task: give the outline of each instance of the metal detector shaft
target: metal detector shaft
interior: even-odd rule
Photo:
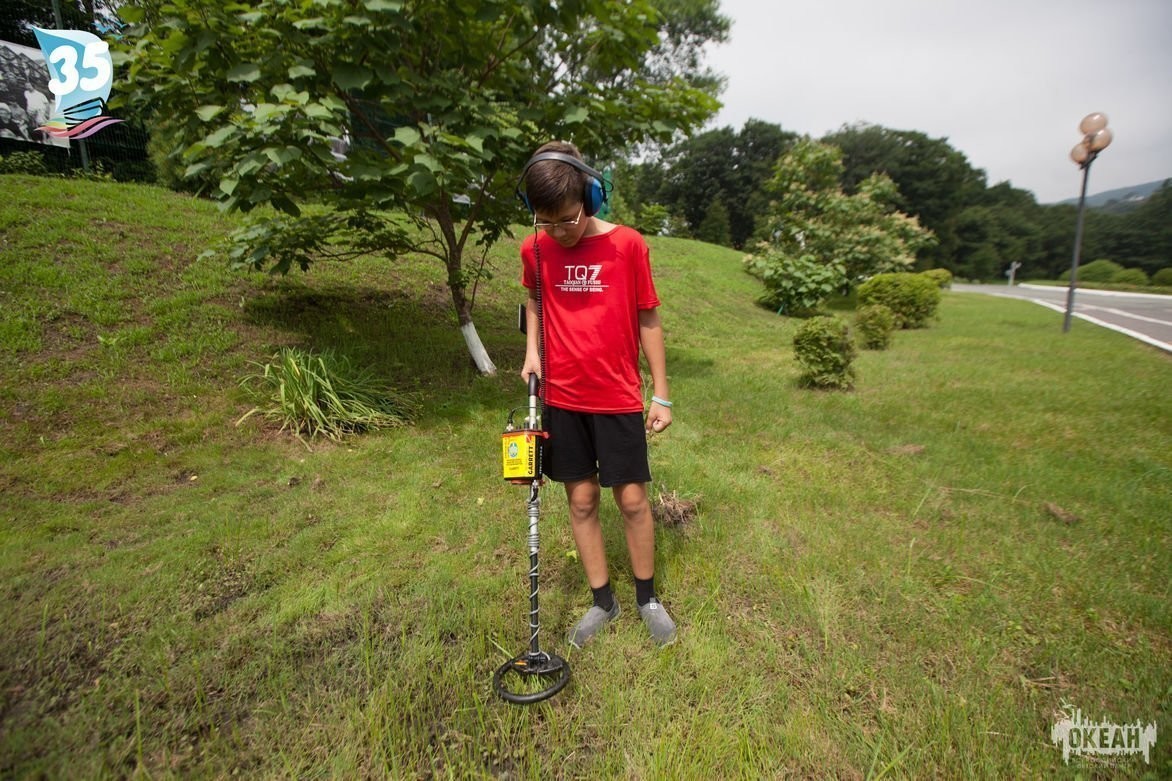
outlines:
[[[529,577],[530,583],[530,654],[535,655],[540,653],[538,637],[539,632],[538,571],[539,536],[538,525],[540,513],[540,490],[541,482],[540,465],[538,465],[538,472],[531,484],[530,496],[527,505],[527,512],[529,523],[529,533],[528,538],[530,565]],[[531,373],[528,378],[528,409],[527,427],[536,431],[540,426],[540,381],[536,373]]]

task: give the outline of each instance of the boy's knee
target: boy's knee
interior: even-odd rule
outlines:
[[[568,493],[568,502],[572,521],[577,522],[587,522],[597,519],[600,496],[600,490],[597,484],[583,483],[574,486]]]
[[[643,521],[649,516],[650,504],[645,488],[639,484],[632,484],[615,490],[615,499],[621,513],[628,523]]]

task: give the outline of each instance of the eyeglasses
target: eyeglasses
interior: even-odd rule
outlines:
[[[565,231],[578,225],[584,213],[584,207],[583,205],[575,219],[556,222],[541,222],[537,221],[535,216],[533,225],[535,229],[541,229],[547,231],[559,230]]]

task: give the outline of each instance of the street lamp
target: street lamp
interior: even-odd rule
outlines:
[[[1084,135],[1082,141],[1071,150],[1070,157],[1083,171],[1083,176],[1078,211],[1075,241],[1063,328],[1063,332],[1068,332],[1070,329],[1079,262],[1083,229],[1085,199],[1090,166],[1097,157],[1112,141],[1112,132],[1107,127],[1107,118],[1104,114],[1096,112],[1085,116],[1078,127]]]

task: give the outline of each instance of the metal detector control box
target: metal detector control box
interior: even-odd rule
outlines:
[[[506,481],[524,483],[528,483],[540,477],[540,453],[544,432],[530,429],[505,430],[502,436],[502,454],[503,476]]]
[[[542,430],[540,416],[539,384],[536,375],[530,375],[528,414],[521,428],[515,427],[513,422],[516,410],[510,412],[506,428],[502,435],[502,468],[504,480],[524,485],[541,479],[543,441],[548,435]]]

